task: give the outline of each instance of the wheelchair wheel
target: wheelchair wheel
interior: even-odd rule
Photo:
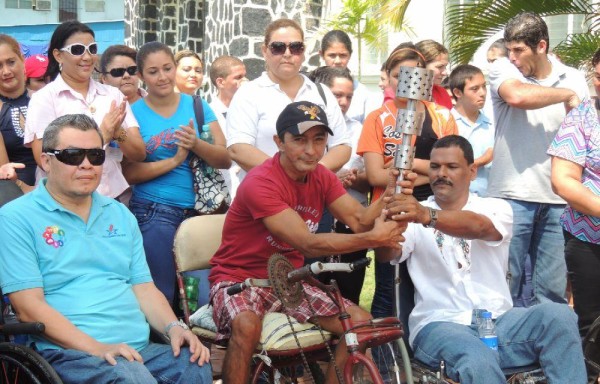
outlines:
[[[401,353],[398,340],[395,340],[390,342],[371,348],[370,353],[375,364],[380,374],[382,379],[385,384],[398,384],[402,383],[404,369],[402,363]],[[362,364],[354,366],[353,371],[353,383],[365,384],[373,382],[369,375],[368,370]]]
[[[8,384],[62,384],[62,381],[50,365],[40,356],[36,352],[29,348],[21,345],[9,343],[0,343],[0,382]]]

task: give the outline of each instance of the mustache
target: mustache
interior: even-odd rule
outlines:
[[[453,183],[446,179],[440,178],[436,180],[432,183],[432,186],[441,185],[439,184],[453,186]]]

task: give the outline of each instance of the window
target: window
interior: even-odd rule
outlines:
[[[63,22],[69,20],[74,20],[78,19],[77,0],[59,0],[59,22]]]
[[[548,27],[549,33],[550,47],[553,48],[557,46],[561,42],[570,34],[583,33],[587,31],[588,25],[584,23],[585,19],[583,15],[558,15],[544,18]]]
[[[6,0],[5,4],[6,8],[21,9],[32,9],[32,1],[30,0]]]

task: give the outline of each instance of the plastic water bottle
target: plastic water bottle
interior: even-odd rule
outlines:
[[[487,311],[486,311],[481,314],[481,321],[478,328],[479,338],[490,348],[494,350],[498,350],[498,340],[496,332],[495,325],[492,320],[492,313]]]
[[[194,313],[198,308],[198,297],[199,291],[198,286],[199,280],[193,277],[189,276],[184,278],[184,286],[185,294],[188,300],[188,305],[190,313]]]

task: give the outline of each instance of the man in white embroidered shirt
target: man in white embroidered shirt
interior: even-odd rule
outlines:
[[[469,183],[476,177],[477,168],[473,163],[473,149],[464,137],[453,135],[438,140],[432,148],[429,175],[434,195],[421,204],[411,197],[388,204],[391,217],[396,220],[401,218],[410,222],[404,235],[406,239],[400,252],[377,250],[378,261],[405,262],[415,286],[415,307],[409,318],[410,342],[417,359],[434,368],[443,360],[446,364],[448,377],[463,384],[476,383],[506,383],[502,369],[521,367],[537,363],[541,365],[549,383],[586,383],[586,375],[580,339],[577,330],[576,316],[566,304],[544,303],[528,308],[513,308],[506,277],[509,245],[512,234],[512,212],[508,203],[500,199],[482,198],[469,192]],[[498,338],[498,350],[492,350],[479,339],[475,319],[482,309],[492,312]]]

